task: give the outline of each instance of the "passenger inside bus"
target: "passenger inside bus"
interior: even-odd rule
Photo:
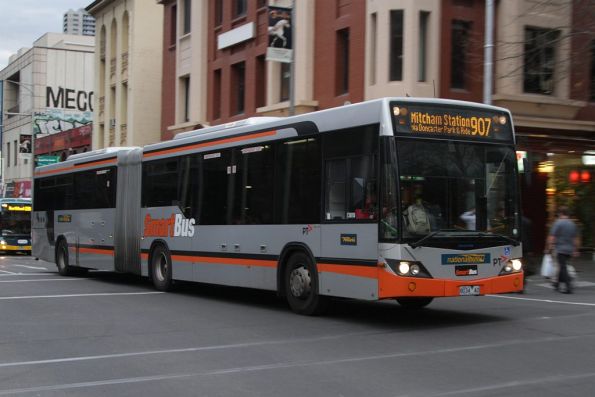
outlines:
[[[413,186],[404,189],[402,193],[403,203],[403,218],[406,231],[412,234],[422,235],[441,228],[441,210],[439,206],[424,200],[424,186],[420,184],[414,184]]]
[[[376,193],[374,192],[375,188],[370,186],[367,190],[365,199],[362,208],[355,208],[355,219],[376,219],[377,209],[378,209]]]

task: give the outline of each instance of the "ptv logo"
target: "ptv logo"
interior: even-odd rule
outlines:
[[[195,218],[186,219],[180,214],[173,214],[168,218],[161,219],[157,218],[156,219],[147,214],[144,220],[144,231],[143,233],[145,237],[194,237],[195,227]]]

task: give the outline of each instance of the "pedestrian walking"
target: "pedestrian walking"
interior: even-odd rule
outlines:
[[[568,271],[568,261],[573,256],[578,256],[579,242],[578,229],[575,223],[569,217],[569,209],[565,206],[561,206],[558,210],[558,216],[551,228],[548,236],[546,249],[548,252],[555,251],[558,264],[558,276],[554,286],[557,291],[560,291],[560,284],[565,282],[566,288],[565,293],[572,293],[572,281]]]

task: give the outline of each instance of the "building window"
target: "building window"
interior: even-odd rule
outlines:
[[[247,0],[235,0],[234,3],[234,17],[240,17],[245,15],[247,11]]]
[[[6,161],[7,167],[10,167],[11,153],[11,147],[10,142],[7,142],[7,163]]]
[[[285,101],[289,100],[289,96],[290,82],[291,72],[290,63],[281,63],[280,72],[280,101]]]
[[[526,28],[525,33],[524,56],[524,92],[550,95],[553,93],[554,81],[555,47],[559,38],[559,31],[540,28]]]
[[[176,44],[177,34],[177,6],[173,5],[170,10],[170,38],[169,42],[170,46],[172,46]]]
[[[595,39],[591,44],[591,61],[590,78],[591,82],[590,89],[590,99],[591,101],[595,101]]]
[[[183,17],[183,34],[187,34],[190,33],[191,29],[191,4],[192,0],[184,0]]]
[[[181,103],[182,113],[182,118],[184,123],[190,121],[190,76],[180,78],[181,82],[180,86],[182,92],[181,93],[182,105]]]
[[[223,0],[215,0],[214,10],[215,14],[215,17],[214,22],[215,26],[219,26],[222,24],[223,20]]]
[[[265,55],[260,56],[256,57],[256,68],[255,101],[256,108],[265,106],[266,102],[266,66]]]
[[[231,89],[232,94],[231,97],[232,114],[239,114],[244,113],[245,109],[245,62],[240,62],[231,66],[231,70],[232,74]]]
[[[391,10],[390,17],[390,64],[389,71],[390,75],[389,77],[390,81],[401,81],[403,78],[402,74],[403,68],[403,18],[404,14],[403,10]]]
[[[371,38],[370,47],[370,58],[369,62],[370,62],[369,66],[370,74],[369,79],[370,77],[370,85],[376,85],[376,71],[377,49],[377,14],[372,12],[370,23],[370,40]]]
[[[213,83],[213,119],[217,119],[221,118],[221,69],[214,70]]]
[[[466,81],[466,72],[469,37],[471,29],[471,22],[458,20],[453,20],[451,26],[451,88],[465,89]]]
[[[336,61],[336,95],[341,95],[349,93],[349,51],[350,37],[349,28],[337,31]]]
[[[418,70],[418,82],[425,82],[427,78],[426,76],[427,68],[427,55],[428,51],[427,49],[428,27],[430,12],[424,11],[420,11],[419,16],[419,47]]]
[[[13,147],[14,153],[14,166],[17,166],[18,150],[19,147],[17,143],[17,139],[16,141],[15,139]]]

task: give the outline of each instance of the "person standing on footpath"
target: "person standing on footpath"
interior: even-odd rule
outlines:
[[[576,225],[569,217],[569,209],[565,206],[561,206],[558,211],[558,217],[552,226],[548,237],[546,249],[551,253],[552,247],[556,253],[559,267],[558,277],[554,285],[555,288],[558,292],[561,283],[566,283],[566,288],[565,293],[572,293],[572,282],[567,268],[568,260],[573,256],[578,256],[579,243],[578,230]]]

